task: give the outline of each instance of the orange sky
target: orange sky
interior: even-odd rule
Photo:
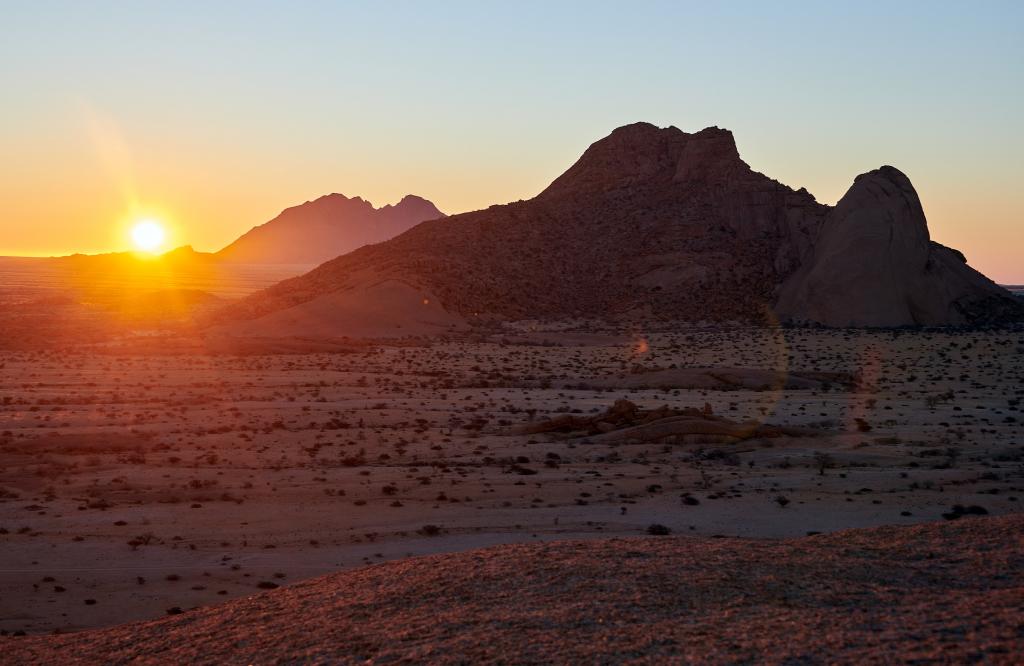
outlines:
[[[409,3],[392,8],[339,4],[299,13],[275,3],[127,6],[98,0],[94,3],[23,3],[7,8],[0,30],[0,75],[5,93],[0,112],[0,254],[44,255],[129,249],[129,223],[142,216],[162,218],[170,229],[168,244],[213,251],[292,205],[332,192],[361,196],[380,206],[412,193],[427,197],[448,214],[534,196],[574,161],[588,145],[622,124],[643,120],[692,132],[713,124],[734,130],[741,155],[752,167],[795,188],[804,186],[825,203],[835,203],[857,174],[889,163],[908,174],[921,195],[934,239],[962,250],[973,265],[1001,283],[1024,283],[1024,136],[1018,118],[1024,99],[1024,46],[1016,28],[1024,18],[1024,4],[994,3],[981,10],[965,6],[888,6],[769,8],[754,2],[715,6],[652,1],[641,11],[624,4],[532,3],[503,7],[458,2],[436,9]],[[679,40],[679,25],[701,25]]]
[[[168,228],[168,248],[188,243],[200,250],[215,251],[254,225],[267,221],[284,208],[332,191],[361,196],[379,205],[395,202],[407,193],[421,194],[450,214],[533,196],[570,164],[604,130],[568,131],[535,155],[505,144],[511,158],[493,164],[494,174],[475,167],[489,156],[468,138],[443,155],[427,154],[414,146],[363,147],[332,159],[303,159],[301,145],[271,157],[255,147],[241,150],[190,144],[186,136],[128,136],[109,115],[102,114],[79,100],[73,104],[61,132],[42,142],[23,137],[33,148],[19,153],[18,170],[5,172],[0,184],[5,210],[0,254],[40,255],[115,251],[131,248],[129,227],[140,218],[157,218]],[[913,180],[923,201],[934,240],[964,250],[972,264],[1001,282],[1024,283],[1020,249],[1024,247],[1024,226],[1015,224],[1024,208],[1024,194],[1007,180],[993,180],[982,174],[941,173],[923,179],[912,169],[894,160]],[[812,155],[795,154],[784,146],[760,145],[737,132],[740,152],[753,167],[794,187],[807,186],[822,202],[835,203],[858,171],[815,168]],[[867,170],[882,162],[866,159],[858,169]]]

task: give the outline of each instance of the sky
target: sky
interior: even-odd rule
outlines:
[[[964,251],[970,263],[1001,283],[1024,283],[1024,41],[1024,3],[1018,2],[605,2],[258,2],[64,2],[0,0],[0,254],[42,255],[128,250],[132,222],[152,216],[167,225],[170,243],[212,252],[290,206],[333,192],[362,197],[380,206],[414,192],[451,214],[532,197],[613,128],[641,120],[691,131],[714,125],[733,130],[742,158],[755,169],[831,204],[840,198],[856,175],[888,163],[906,172],[921,195],[933,239]]]

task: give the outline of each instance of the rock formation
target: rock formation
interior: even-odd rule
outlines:
[[[445,216],[432,203],[418,196],[408,195],[397,204],[376,208],[369,202],[359,197],[349,198],[339,194],[331,194],[285,210],[273,220],[252,229],[218,252],[215,257],[223,261],[245,263],[318,264],[356,249],[364,245],[381,242],[396,236],[422,221]]]
[[[305,305],[331,294],[344,298],[381,282],[401,283],[415,296],[402,302],[430,302],[464,321],[583,317],[622,321],[661,320],[771,323],[782,319],[831,325],[887,326],[971,323],[1020,316],[1020,303],[967,266],[958,253],[930,242],[919,202],[906,178],[890,167],[860,178],[836,209],[819,203],[804,189],[794,190],[751,169],[740,157],[730,131],[712,127],[692,134],[639,122],[619,129],[592,145],[574,165],[535,198],[423,223],[387,242],[363,248],[327,262],[306,275],[281,283],[221,311],[215,319],[222,325],[269,316],[303,321]],[[408,305],[394,318],[396,328],[418,316]]]
[[[931,241],[923,209],[911,182],[902,172],[888,165],[857,177],[853,185],[827,217],[815,241],[812,256],[783,284],[778,304],[779,313],[789,319],[833,326],[887,327],[892,326],[965,324],[1000,317],[1013,307],[1005,291],[968,266],[962,254]]]

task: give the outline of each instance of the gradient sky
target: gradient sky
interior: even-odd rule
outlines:
[[[834,204],[858,173],[889,163],[907,172],[921,195],[934,239],[963,250],[972,264],[1000,282],[1024,283],[1024,38],[1024,2],[859,2],[855,3],[751,2],[365,2],[0,2],[0,254],[42,254],[120,250],[130,246],[126,228],[131,219],[152,214],[169,222],[175,243],[212,251],[287,207],[332,191],[361,196],[380,206],[416,192],[451,214],[533,196],[573,162],[588,145],[618,126],[640,120],[695,131],[713,124],[733,130],[742,156],[753,168]]]

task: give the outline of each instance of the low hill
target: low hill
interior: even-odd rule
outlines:
[[[5,663],[431,663],[529,662],[534,663],[663,663],[668,660],[707,663],[1015,663],[1024,650],[1019,604],[1024,596],[1024,515],[995,518],[964,518],[954,522],[854,530],[790,540],[765,540],[658,537],[536,543],[401,560],[319,578],[277,590],[159,620],[73,634],[3,639]]]

